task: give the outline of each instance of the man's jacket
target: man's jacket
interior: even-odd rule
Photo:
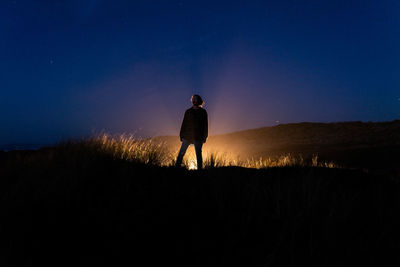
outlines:
[[[192,107],[186,110],[185,113],[180,132],[180,140],[184,139],[192,143],[196,141],[200,141],[205,143],[208,136],[208,116],[206,110],[200,107],[196,109]]]

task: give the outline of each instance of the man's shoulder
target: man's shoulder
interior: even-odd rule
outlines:
[[[207,112],[204,108],[200,108],[201,112],[205,114],[207,114]]]
[[[190,113],[194,112],[196,113],[200,112],[206,114],[207,114],[206,110],[203,108],[199,107],[195,109],[196,108],[190,107],[192,108],[188,108],[185,112],[186,113]]]

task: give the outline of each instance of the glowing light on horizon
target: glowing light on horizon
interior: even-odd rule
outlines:
[[[198,168],[196,168],[196,164],[192,159],[189,163],[188,169],[190,170],[194,170]]]

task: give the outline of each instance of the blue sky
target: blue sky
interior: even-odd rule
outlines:
[[[283,123],[306,121],[330,122],[335,121],[384,121],[398,119],[400,115],[400,4],[396,1],[120,1],[16,1],[0,2],[0,125],[0,144],[19,143],[52,143],[60,140],[104,131],[112,133],[135,133],[142,136],[165,135],[178,135],[183,113],[190,105],[189,98],[194,93],[200,94],[205,100],[210,122],[210,134],[222,133]]]

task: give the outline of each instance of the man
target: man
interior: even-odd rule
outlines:
[[[204,102],[199,95],[194,95],[190,98],[193,106],[185,111],[185,113],[180,132],[180,139],[182,143],[180,150],[177,157],[176,166],[180,167],[182,163],[183,158],[189,145],[194,144],[196,154],[197,164],[197,168],[198,170],[202,169],[203,164],[202,159],[202,147],[203,143],[205,143],[208,136],[208,117],[207,113],[205,109],[203,109]]]

